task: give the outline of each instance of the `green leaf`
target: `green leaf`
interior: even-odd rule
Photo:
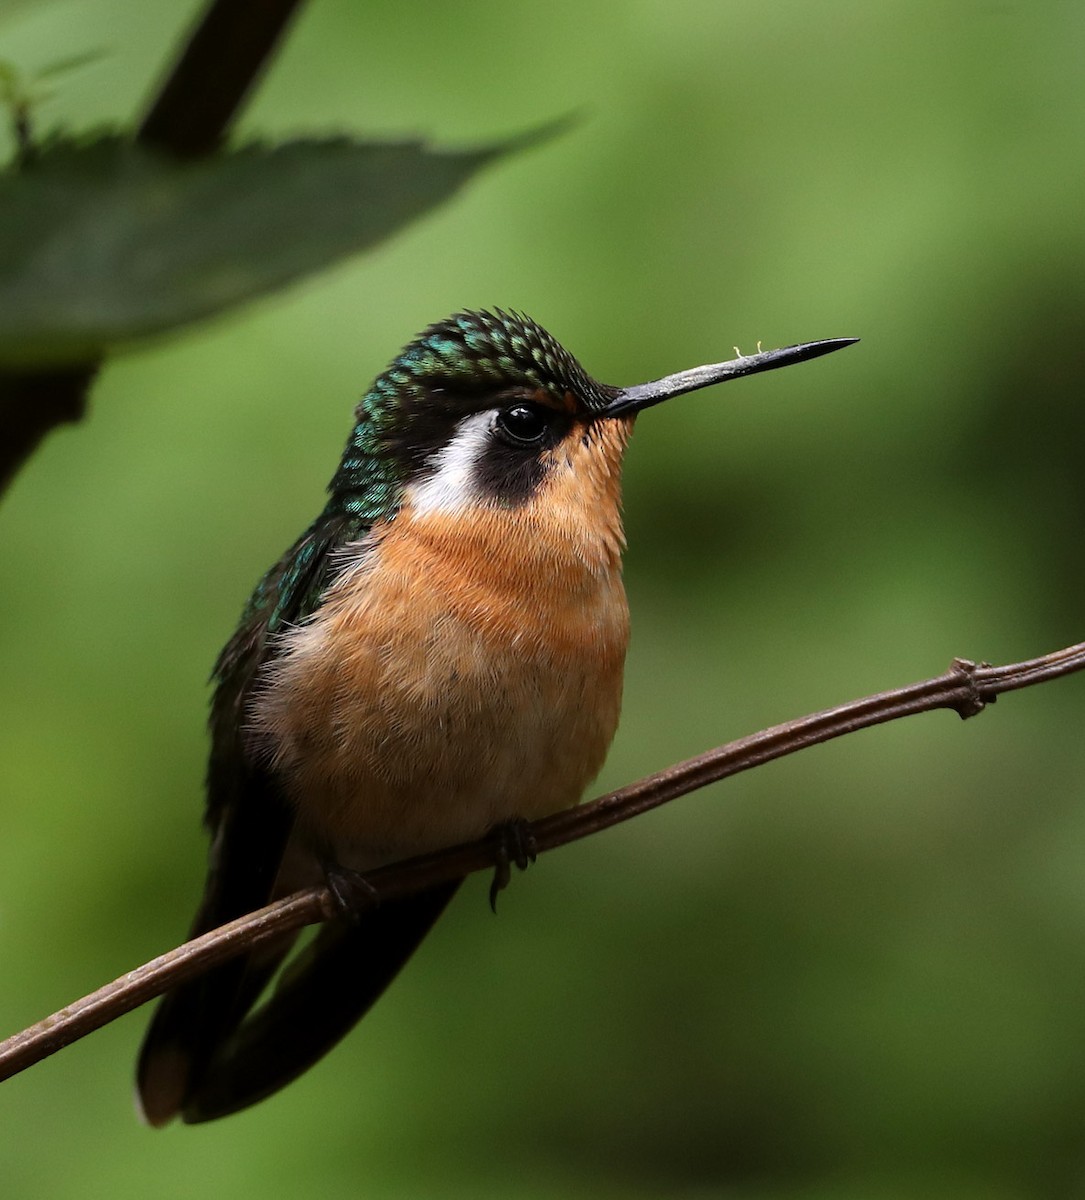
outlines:
[[[180,162],[113,135],[84,145],[61,139],[38,151],[29,165],[0,173],[0,363],[15,365],[53,364],[91,359],[107,347],[176,328],[271,291],[373,245],[452,195],[480,168],[505,153],[552,133],[550,129],[515,141],[468,151],[440,150],[419,143],[379,144],[346,139],[297,141],[272,147],[254,145],[195,162]]]

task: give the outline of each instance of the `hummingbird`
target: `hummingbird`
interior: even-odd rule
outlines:
[[[545,329],[525,315],[500,310],[460,312],[426,329],[404,348],[364,395],[322,513],[259,582],[214,668],[205,820],[211,839],[206,887],[191,930],[194,937],[303,887],[327,881],[341,907],[299,951],[291,935],[220,965],[164,995],[146,1033],[137,1068],[138,1103],[148,1124],[207,1121],[244,1109],[288,1084],[330,1050],[373,1005],[458,890],[458,880],[370,908],[351,903],[351,885],[375,867],[510,829],[575,805],[599,770],[618,724],[630,619],[622,580],[621,468],[637,414],[671,397],[836,351],[858,339],[829,339],[743,356],[626,388],[599,383]]]

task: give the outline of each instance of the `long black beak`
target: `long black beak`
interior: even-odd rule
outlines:
[[[721,363],[696,367],[655,381],[619,389],[603,411],[605,416],[615,416],[645,409],[672,397],[728,380],[812,359],[855,343],[858,338],[839,338],[812,342],[740,357]]]

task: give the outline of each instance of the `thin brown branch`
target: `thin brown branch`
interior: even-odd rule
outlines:
[[[136,139],[185,158],[210,153],[218,146],[236,112],[258,78],[302,0],[213,0],[172,68],[139,127]],[[57,369],[0,372],[0,496],[46,435],[60,424],[80,421],[85,414],[89,389],[101,364],[98,360]]]
[[[242,949],[254,947],[279,934],[325,919],[325,889],[315,889],[294,895],[212,931],[154,959],[1,1043],[0,1048],[0,1080],[10,1077],[184,981],[239,953]]]
[[[953,709],[964,719],[977,714],[1001,694],[1085,669],[1085,642],[1036,659],[996,667],[957,659],[944,675],[871,696],[766,729],[673,766],[580,807],[536,822],[533,828],[538,851],[550,850],[608,828],[702,787],[811,746],[882,723],[941,708]],[[290,930],[321,921],[334,912],[334,903],[325,888],[315,888],[283,899],[164,954],[0,1044],[0,1080],[6,1079],[134,1008],[216,964]],[[378,902],[403,896],[493,865],[494,845],[485,839],[382,868],[366,876]]]

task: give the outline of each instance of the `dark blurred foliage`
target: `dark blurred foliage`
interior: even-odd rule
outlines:
[[[386,248],[270,303],[114,362],[100,378],[87,424],[52,436],[0,509],[0,762],[4,831],[0,846],[0,1025],[12,1031],[176,942],[185,929],[201,878],[200,787],[207,671],[254,580],[316,510],[363,386],[417,329],[459,307],[503,304],[531,312],[604,380],[630,383],[755,346],[856,334],[862,345],[821,361],[690,397],[644,415],[627,468],[628,582],[635,619],[624,723],[599,787],[611,787],[761,725],[941,671],[954,654],[1009,662],[1079,640],[1085,171],[1082,5],[691,2],[413,5],[314,0],[247,113],[242,132],[360,131],[474,143],[583,108],[588,119],[560,142],[508,162]],[[6,1196],[670,1196],[1005,1199],[1077,1195],[1085,1185],[1085,949],[1084,680],[1070,679],[1009,696],[967,726],[943,712],[865,733],[752,773],[545,859],[510,890],[495,921],[475,880],[371,1018],[321,1066],[272,1101],[214,1126],[151,1133],[137,1124],[128,1101],[132,1061],[146,1014],[135,1013],[0,1088],[0,1176]],[[0,54],[29,68],[102,45],[109,56],[66,80],[38,114],[43,123],[126,120],[146,93],[193,6],[76,1],[25,5],[0,28]]]

